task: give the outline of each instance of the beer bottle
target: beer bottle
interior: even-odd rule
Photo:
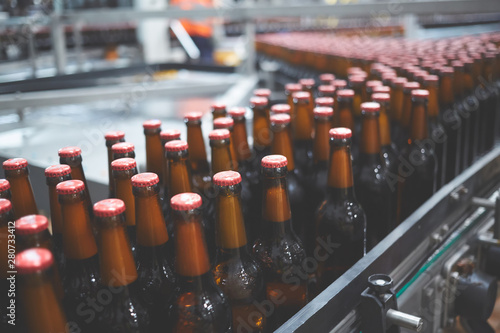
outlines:
[[[350,88],[354,91],[353,102],[353,112],[355,125],[357,125],[360,129],[361,119],[361,103],[364,101],[366,93],[365,86],[365,78],[362,76],[357,75],[349,77],[349,82]]]
[[[252,134],[254,142],[253,143],[253,149],[255,153],[255,157],[254,161],[256,165],[260,159],[270,153],[271,138],[270,135],[270,129],[269,112],[267,107],[268,103],[268,99],[261,97],[251,97],[250,102],[251,108],[253,112],[253,132]],[[252,166],[257,169],[257,165]]]
[[[196,193],[182,193],[171,198],[171,206],[175,229],[175,268],[178,289],[174,297],[172,315],[172,332],[183,332],[187,331],[200,332],[210,332],[219,333],[232,331],[232,320],[231,309],[228,299],[216,284],[211,269],[201,219],[202,198]]]
[[[60,164],[65,164],[71,166],[71,178],[74,180],[81,180],[84,184],[84,195],[86,207],[88,207],[89,216],[92,216],[92,203],[82,164],[81,150],[79,147],[71,146],[69,147],[61,148],[58,152],[60,159]]]
[[[219,118],[215,120],[214,121],[214,129],[227,129],[230,133],[230,140],[229,145],[232,159],[232,163],[235,171],[238,171],[238,164],[236,152],[234,144],[234,136],[233,131],[234,125],[234,121],[232,118],[226,117],[222,117],[224,118]]]
[[[121,143],[117,143],[112,146],[112,161],[122,158],[135,158],[135,145],[129,142],[119,142]]]
[[[210,185],[210,173],[205,144],[202,132],[201,124],[202,112],[189,112],[184,118],[187,128],[187,141],[189,148],[189,161],[190,159],[194,188],[198,191],[203,192],[206,187]]]
[[[445,174],[444,185],[458,175],[459,169],[461,145],[461,134],[462,124],[461,119],[457,113],[454,104],[453,80],[454,70],[450,67],[441,67],[440,72],[439,100],[440,106],[440,114],[442,122],[446,132],[447,141]]]
[[[233,171],[224,171],[214,175],[213,182],[217,187],[216,208],[216,236],[217,251],[215,265],[212,269],[215,281],[227,296],[232,309],[233,331],[238,332],[244,330],[248,332],[264,332],[266,325],[266,316],[259,311],[255,304],[262,301],[264,297],[264,282],[262,269],[248,248],[240,196],[242,184],[240,174]]]
[[[213,103],[211,106],[211,111],[213,118],[213,120],[218,119],[216,118],[226,117],[227,112],[226,109],[226,105],[223,103]]]
[[[97,202],[94,206],[95,223],[98,229],[97,238],[100,253],[99,260],[101,276],[103,287],[113,290],[110,301],[103,305],[103,310],[98,313],[101,332],[132,332],[136,333],[145,332],[151,332],[150,323],[150,315],[139,297],[138,275],[129,242],[125,230],[125,219],[124,215],[125,205],[121,199],[107,199]]]
[[[345,89],[337,91],[337,95],[338,105],[337,112],[334,113],[334,118],[333,122],[335,127],[345,127],[351,129],[351,131],[354,129],[353,104],[354,91],[350,89]]]
[[[329,107],[333,109],[334,105],[334,98],[332,97],[319,97],[315,99],[315,103],[316,107]]]
[[[165,181],[164,184],[164,192],[166,193],[165,187],[167,183],[168,172],[167,159],[166,153],[165,146],[166,143],[174,140],[180,140],[180,136],[181,134],[179,130],[175,129],[169,129],[171,130],[166,130],[161,132],[160,135],[163,149],[164,147],[163,162],[163,177]],[[164,202],[164,207],[168,208],[169,207],[168,202]],[[192,179],[190,179],[191,183]]]
[[[335,79],[335,75],[330,73],[322,73],[324,74],[320,74],[319,78],[321,85],[331,85],[332,83]]]
[[[490,151],[494,144],[495,138],[496,119],[498,116],[497,104],[498,88],[494,82],[496,73],[495,65],[496,55],[490,52],[484,52],[483,59],[483,66],[482,77],[484,78],[481,83],[482,88],[486,94],[484,94],[486,98],[482,104],[483,108],[482,108],[480,116],[482,120],[481,125],[481,143],[482,151],[486,152]]]
[[[143,122],[143,126],[146,142],[146,172],[152,172],[157,173],[160,177],[160,182],[163,182],[162,175],[162,165],[163,147],[161,143],[160,133],[161,131],[161,121],[157,119],[151,119]]]
[[[318,97],[329,97],[334,98],[335,96],[335,87],[332,85],[322,85],[318,87]]]
[[[291,221],[292,217],[288,195],[287,176],[287,158],[281,155],[268,155],[261,160],[261,171],[263,178],[263,201],[262,214],[263,230],[253,246],[253,251],[262,266],[264,273],[265,288],[267,300],[271,302],[274,310],[268,318],[268,328],[273,331],[291,317],[308,302],[308,296],[307,279],[309,271],[304,272],[302,268],[306,257],[306,253],[301,242],[293,230]]]
[[[136,241],[137,237],[136,230],[135,202],[132,185],[131,178],[138,173],[136,162],[133,158],[120,158],[113,161],[111,165],[113,174],[116,197],[124,202],[126,209],[124,214],[125,218],[125,225],[133,255],[136,257]]]
[[[0,327],[3,332],[7,332],[12,329],[12,325],[7,323],[12,319],[7,315],[10,311],[9,307],[11,307],[7,292],[10,288],[10,281],[13,277],[7,272],[15,270],[14,261],[16,255],[14,246],[15,240],[15,227],[11,201],[4,198],[0,198],[0,280],[0,286],[4,292],[0,297]],[[9,253],[9,243],[10,245],[10,256]],[[11,279],[7,279],[9,276]]]
[[[391,130],[393,139],[398,149],[400,150],[405,147],[405,145],[401,146],[398,138],[403,137],[401,125],[403,110],[403,106],[404,92],[403,93],[404,86],[407,81],[406,77],[397,77],[392,81],[391,92]]]
[[[302,86],[302,91],[310,93],[309,94],[309,104],[312,105],[313,103],[313,99],[315,95],[315,80],[311,78],[303,78],[299,80],[299,84]],[[310,114],[312,118],[312,109],[309,114]]]
[[[0,198],[7,199],[10,201],[12,198],[12,194],[10,190],[10,184],[8,180],[4,179],[0,179]]]
[[[366,100],[363,102],[366,102],[372,100],[371,95],[372,97],[373,91],[373,89],[378,86],[383,86],[383,85],[382,81],[378,80],[370,80],[366,82],[366,89],[365,87],[366,92],[365,97],[366,95]]]
[[[290,107],[290,115],[293,120],[294,118],[294,110],[293,95],[294,93],[302,91],[302,85],[294,83],[290,83],[285,85],[285,95],[287,99],[287,103]]]
[[[364,211],[355,196],[350,149],[352,132],[349,128],[334,128],[329,131],[330,137],[330,156],[326,197],[316,211],[316,247],[314,251],[315,255],[319,260],[317,272],[319,291],[323,290],[333,282],[360,259],[366,253],[366,219]],[[335,244],[335,248],[331,248],[328,244]]]
[[[213,174],[223,171],[231,170],[235,170],[234,161],[235,160],[232,155],[230,147],[230,132],[226,129],[217,129],[219,130],[214,130],[209,133],[209,137],[211,149],[211,153],[212,173]]]
[[[270,100],[271,94],[271,90],[266,88],[258,88],[260,89],[256,89],[253,91],[253,95],[257,97],[262,97],[268,99],[269,102]]]
[[[347,87],[347,81],[339,79],[337,79],[333,81],[332,84],[336,89],[336,91],[346,89]]]
[[[110,197],[114,197],[114,188],[112,172],[111,167],[111,163],[114,159],[113,158],[112,151],[111,147],[115,144],[119,142],[123,142],[126,140],[124,139],[125,135],[124,132],[120,131],[113,131],[105,133],[105,141],[107,149],[108,163],[109,188],[109,192],[108,196]]]
[[[273,133],[273,138],[272,142],[271,153],[285,156],[288,162],[287,167],[288,171],[287,176],[288,195],[290,200],[293,218],[292,222],[294,230],[303,240],[303,234],[308,226],[304,224],[311,219],[308,218],[307,201],[305,198],[305,189],[303,183],[299,180],[306,176],[304,174],[300,174],[300,171],[295,168],[294,148],[292,144],[290,129],[290,119],[289,115],[283,114],[280,114],[271,116],[271,129]]]
[[[431,196],[434,192],[435,184],[435,175],[437,171],[435,152],[429,142],[427,105],[429,94],[428,90],[421,90],[417,89],[412,91],[412,110],[410,138],[403,153],[402,165],[399,168],[399,176],[405,180],[398,183],[398,222],[403,221]]]
[[[291,113],[291,107],[287,104],[276,104],[271,107],[271,115],[276,114],[280,114],[284,113],[290,115]]]
[[[293,94],[294,104],[294,112],[295,118],[292,124],[293,142],[297,164],[297,169],[299,170],[300,176],[304,175],[310,167],[312,159],[312,153],[313,123],[313,117],[312,117],[314,105],[311,99],[311,93],[307,92],[298,92]]]
[[[356,185],[356,190],[360,203],[364,209],[367,220],[367,244],[368,250],[372,248],[382,240],[395,227],[396,213],[396,196],[397,192],[396,179],[390,184],[381,151],[381,142],[379,120],[380,104],[373,102],[366,102],[361,104],[362,114],[362,119],[361,142],[359,160],[359,167],[355,175]]]
[[[172,267],[173,251],[160,203],[159,194],[159,177],[154,173],[140,173],[131,178],[135,200],[137,244],[137,260],[138,286],[146,304],[151,314],[153,326],[159,325],[162,311],[169,303],[175,288],[175,278]]]
[[[429,132],[430,138],[434,143],[437,168],[436,185],[436,190],[438,190],[444,185],[446,165],[446,159],[447,141],[445,129],[441,121],[439,114],[439,77],[435,75],[429,75],[424,78],[424,84],[426,89],[429,93],[428,102],[428,106]]]
[[[479,107],[480,103],[478,98],[475,93],[475,89],[473,73],[473,67],[474,61],[470,58],[463,58],[462,60],[464,64],[464,91],[465,95],[464,104],[464,109],[467,111],[468,117],[464,118],[464,131],[468,132],[469,141],[463,144],[468,144],[467,155],[464,160],[464,169],[470,166],[473,162],[477,155],[480,134],[479,133]]]
[[[100,285],[100,278],[97,246],[94,237],[87,205],[85,199],[85,183],[80,180],[68,180],[58,183],[56,188],[63,218],[63,248],[66,261],[63,282],[65,301],[64,305],[68,319],[75,322],[82,331],[96,331],[97,323],[95,312],[90,302],[95,302]]]
[[[23,158],[12,158],[14,159],[9,159],[3,162],[3,170],[4,168],[6,179],[10,182],[12,196],[11,201],[13,208],[13,212],[16,219],[26,215],[37,214],[38,211],[29,177],[28,161]]]
[[[17,323],[24,327],[20,329],[24,332],[33,333],[51,332],[58,333],[63,333],[67,332],[66,327],[67,323],[65,314],[61,303],[57,296],[56,289],[53,278],[54,270],[54,261],[52,253],[48,250],[44,248],[33,248],[18,253],[15,260],[16,267],[19,278],[19,285],[18,292],[19,296],[20,314]]]
[[[412,90],[419,89],[420,87],[420,83],[411,81],[413,82],[405,82],[403,89],[403,104],[400,125],[399,137],[395,138],[396,144],[400,147],[405,147],[410,135],[410,122],[412,114],[412,99],[411,94]]]
[[[170,202],[170,198],[179,193],[192,192],[192,185],[191,170],[188,158],[188,146],[187,142],[180,140],[172,140],[165,144],[166,157],[168,168],[166,192],[166,197]]]
[[[464,78],[465,74],[464,70],[464,66],[461,60],[455,60],[450,61],[454,72],[453,77],[453,84],[454,106],[455,111],[457,115],[461,120],[462,126],[460,142],[459,153],[460,158],[459,160],[459,164],[457,168],[457,175],[463,171],[464,161],[468,155],[469,143],[470,140],[468,134],[469,134],[466,128],[466,121],[469,117],[469,113],[464,103],[464,90],[465,92],[464,83]]]

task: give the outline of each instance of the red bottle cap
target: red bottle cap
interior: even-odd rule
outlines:
[[[222,172],[216,173],[213,177],[213,183],[218,186],[230,186],[235,185],[241,183],[242,179],[240,173],[233,171],[224,171]]]
[[[335,92],[335,87],[332,85],[322,85],[318,87],[318,91],[324,94],[331,94]]]
[[[295,99],[299,101],[308,101],[310,97],[311,96],[309,92],[305,92],[301,91],[302,92],[296,92],[292,94],[293,99]]]
[[[251,106],[264,106],[268,105],[268,99],[264,97],[255,97],[255,96],[250,98],[250,102]]]
[[[45,216],[41,215],[36,215],[29,215],[19,218],[15,223],[16,233],[20,235],[29,235],[37,233],[47,229],[49,224],[48,220]]]
[[[118,199],[106,199],[98,202],[94,204],[93,209],[95,217],[110,217],[118,215],[125,211],[125,204],[122,200]]]
[[[199,208],[202,204],[202,200],[201,196],[195,193],[183,193],[175,195],[171,198],[170,203],[173,210],[181,211],[185,211],[194,209]]]
[[[389,93],[391,92],[391,88],[387,86],[376,86],[372,88],[372,93]]]
[[[372,94],[372,100],[376,102],[386,102],[390,101],[390,95],[387,93],[376,93]]]
[[[125,135],[125,133],[121,131],[112,131],[105,133],[105,140],[119,140],[124,139]]]
[[[440,68],[439,71],[442,74],[452,74],[454,73],[454,69],[452,67],[444,66]]]
[[[174,140],[166,143],[164,147],[167,152],[177,152],[181,151],[188,150],[188,144],[186,141],[180,140]]]
[[[184,117],[185,121],[196,121],[201,120],[202,116],[203,116],[202,112],[198,112],[194,111],[195,112],[190,112],[185,115]]]
[[[297,83],[289,83],[285,85],[285,91],[289,93],[298,92],[302,90],[302,85]]]
[[[215,110],[219,111],[227,109],[226,108],[226,104],[224,103],[218,102],[211,104],[211,108],[214,112]]]
[[[0,179],[0,192],[6,191],[6,190],[10,189],[10,184],[8,180],[4,179]]]
[[[318,107],[319,106],[333,107],[334,103],[334,99],[331,97],[319,97],[315,99],[315,103]]]
[[[246,112],[246,108],[242,107],[232,107],[228,112],[228,113],[231,117],[236,118],[244,117]]]
[[[144,122],[143,123],[143,128],[146,129],[156,129],[161,127],[161,121],[157,119],[150,119],[152,120],[148,120]]]
[[[393,84],[398,87],[404,87],[405,83],[407,83],[407,78],[403,77],[397,77],[392,80],[392,82]]]
[[[419,98],[428,98],[429,96],[429,91],[427,90],[419,89],[415,89],[417,90],[412,90],[412,97]]]
[[[214,129],[228,129],[234,126],[234,121],[232,118],[228,117],[219,117],[221,118],[214,119],[213,123],[214,127]]]
[[[320,107],[315,107],[313,111],[315,117],[328,117],[333,116],[333,108],[324,106],[318,106]]]
[[[121,158],[115,160],[111,162],[111,166],[112,170],[119,171],[123,171],[130,170],[136,168],[137,164],[134,158]]]
[[[289,105],[287,104],[276,104],[271,107],[271,111],[276,114],[283,114],[281,113],[289,114],[291,109]]]
[[[67,147],[66,147],[59,149],[58,154],[60,157],[65,158],[75,157],[81,155],[81,150],[79,147],[73,146],[69,146]]]
[[[146,187],[155,185],[159,183],[159,178],[157,174],[149,172],[144,172],[146,173],[142,173],[135,175],[131,178],[132,184],[135,187]]]
[[[333,74],[328,73],[324,73],[319,76],[320,80],[324,82],[331,81],[335,80],[335,75]]]
[[[379,112],[380,110],[380,104],[375,102],[365,102],[361,104],[361,110],[365,111],[366,112]]]
[[[160,132],[160,138],[163,140],[173,140],[180,139],[181,133],[179,130],[175,129],[168,129],[170,130],[165,130]]]
[[[56,185],[56,190],[58,194],[62,195],[73,194],[78,193],[85,190],[85,184],[80,180],[69,180],[61,182],[60,183]]]
[[[334,86],[338,89],[341,89],[347,86],[347,82],[345,80],[341,80],[337,79],[332,82],[333,86]]]
[[[254,96],[261,97],[269,98],[271,94],[271,90],[263,88],[261,89],[256,89],[253,91],[254,95]]]
[[[366,87],[368,87],[372,88],[376,86],[381,86],[384,84],[381,81],[377,80],[370,80],[366,82]]]
[[[356,74],[362,72],[362,69],[359,67],[349,67],[347,70],[348,75]]]
[[[57,165],[49,166],[49,167],[45,169],[45,176],[48,177],[61,177],[67,175],[71,173],[71,168],[69,165],[65,165],[61,164],[63,165]]]
[[[299,80],[299,84],[303,86],[304,87],[313,87],[315,84],[315,80],[311,78],[304,78]]]
[[[12,205],[10,201],[11,200],[0,198],[0,214],[4,214],[11,210],[12,209]]]
[[[435,83],[439,82],[439,77],[436,75],[428,75],[424,77],[424,81],[427,83]]]
[[[404,85],[404,89],[407,90],[419,89],[420,88],[420,84],[417,82],[406,82]]]
[[[333,128],[329,130],[329,132],[330,138],[337,139],[344,139],[351,138],[352,136],[352,131],[348,128],[340,127],[336,127],[338,128]]]
[[[359,84],[364,82],[366,77],[357,74],[349,77],[349,81],[352,83]]]
[[[227,139],[230,137],[230,133],[229,130],[225,129],[217,129],[210,132],[208,138],[209,136],[209,140],[222,140]]]
[[[286,157],[282,155],[268,155],[261,159],[261,166],[265,168],[281,168],[287,166],[288,162]]]
[[[121,142],[112,145],[112,152],[116,154],[122,154],[132,152],[134,151],[135,147],[132,143],[126,142]]]
[[[6,170],[17,170],[28,167],[28,163],[26,159],[22,158],[12,158],[14,159],[9,159],[3,162],[3,169]]]
[[[354,91],[351,89],[343,89],[337,92],[337,97],[342,98],[353,98],[354,96]]]
[[[22,251],[16,255],[15,263],[18,274],[31,274],[45,270],[51,267],[54,261],[53,256],[50,250],[43,248],[33,248]]]
[[[270,120],[271,124],[286,124],[290,123],[290,115],[285,113],[280,113],[282,114],[275,114],[271,116],[270,115]]]

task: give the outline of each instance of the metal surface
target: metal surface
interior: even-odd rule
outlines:
[[[397,310],[389,309],[386,315],[388,320],[394,324],[399,326],[405,328],[409,329],[413,331],[420,332],[422,328],[423,324],[423,319]]]

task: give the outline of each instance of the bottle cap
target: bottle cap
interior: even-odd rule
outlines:
[[[16,233],[20,235],[28,235],[35,234],[47,229],[49,224],[48,220],[45,216],[41,215],[37,215],[33,214],[34,215],[30,215],[24,216],[15,221],[15,225]]]
[[[267,106],[268,104],[268,99],[264,97],[257,97],[255,96],[250,98],[250,102],[251,106]]]
[[[424,81],[427,83],[435,83],[439,82],[439,77],[436,75],[428,75],[424,77]]]
[[[443,74],[452,74],[454,73],[454,69],[451,67],[446,66],[442,66],[439,70],[440,73]]]
[[[351,138],[352,136],[352,131],[348,128],[340,127],[336,127],[338,128],[331,128],[329,132],[330,138],[337,139],[344,139]]]
[[[186,141],[180,140],[174,140],[167,142],[164,147],[167,152],[177,152],[181,151],[188,150],[188,144]]]
[[[48,177],[61,177],[67,175],[71,173],[71,168],[69,165],[59,164],[61,165],[56,165],[50,166],[45,169],[45,176]]]
[[[246,108],[244,107],[232,107],[228,112],[228,113],[231,117],[236,118],[244,117],[246,113]]]
[[[270,115],[270,120],[271,124],[286,124],[290,123],[290,115],[285,113],[280,113],[282,114],[275,114],[271,116]]]
[[[81,192],[85,190],[85,185],[83,181],[79,180],[68,180],[66,181],[60,182],[60,183],[56,185],[56,190],[58,194],[62,195],[73,194]]]
[[[119,171],[123,171],[130,170],[136,168],[137,164],[135,159],[131,158],[121,158],[115,160],[111,162],[111,166],[112,170]]]
[[[318,107],[319,106],[333,107],[334,103],[334,99],[331,97],[319,97],[315,99],[315,103]]]
[[[121,142],[112,145],[112,152],[116,154],[122,154],[132,152],[134,151],[135,147],[132,143],[126,142]]]
[[[157,174],[149,172],[144,172],[146,173],[142,173],[135,175],[131,178],[132,184],[132,186],[137,187],[146,187],[155,185],[159,183],[159,178]]]
[[[123,201],[119,199],[106,199],[98,202],[94,204],[93,209],[95,217],[110,217],[118,215],[124,212],[126,207]]]
[[[333,86],[334,86],[338,89],[342,89],[346,87],[347,86],[347,82],[344,80],[337,79],[332,82]]]
[[[302,85],[297,83],[289,83],[285,85],[285,91],[290,92],[288,93],[298,92],[302,90]]]
[[[391,91],[391,88],[388,86],[376,86],[372,88],[372,93],[388,93],[388,95]]]
[[[351,89],[343,89],[337,92],[337,97],[342,98],[353,98],[354,96],[354,91]]]
[[[372,88],[376,86],[381,86],[384,84],[379,80],[370,80],[366,82],[366,87],[368,87]]]
[[[119,140],[124,139],[125,135],[125,133],[121,131],[112,131],[105,133],[105,140]]]
[[[386,102],[390,101],[390,95],[387,93],[375,93],[373,94],[372,95],[372,100],[379,103],[380,102]]]
[[[311,96],[309,92],[305,92],[301,91],[302,92],[296,92],[292,94],[293,99],[295,99],[299,101],[308,101],[310,97]]]
[[[281,113],[289,114],[291,109],[289,105],[287,104],[276,104],[271,107],[271,111],[276,114],[283,114]]]
[[[379,112],[380,110],[380,104],[376,102],[365,102],[361,104],[361,110],[362,110],[366,112]]]
[[[191,193],[187,192],[189,193],[184,193],[178,194],[172,197],[170,201],[171,207],[174,210],[181,211],[185,211],[194,209],[199,208],[202,204],[202,200],[201,196],[195,193]]]
[[[222,140],[227,139],[230,137],[230,133],[229,130],[225,129],[218,129],[211,131],[209,134],[209,140]]]
[[[299,80],[299,84],[300,84],[304,87],[313,87],[315,84],[315,80],[311,78],[304,78]]]
[[[190,112],[185,115],[184,118],[185,121],[196,121],[201,120],[202,116],[203,116],[202,112],[198,112],[194,111],[195,112]]]
[[[214,175],[212,180],[215,185],[220,186],[230,186],[235,185],[241,183],[242,179],[240,173],[233,171],[222,171],[224,172],[219,172]]]
[[[397,77],[392,80],[392,82],[393,84],[398,87],[404,87],[405,83],[407,83],[407,78],[403,77]]]
[[[228,129],[234,126],[234,121],[232,118],[228,117],[220,117],[213,120],[214,129]]]
[[[0,214],[4,214],[11,210],[12,209],[12,205],[9,199],[0,198]]]
[[[157,119],[150,119],[152,120],[148,120],[144,122],[143,123],[143,128],[146,129],[156,129],[161,127],[161,121]]]
[[[265,168],[281,168],[287,166],[288,162],[286,157],[282,155],[268,155],[261,159],[261,166]]]
[[[349,82],[357,84],[363,83],[364,82],[366,77],[357,74],[349,77]]]
[[[28,167],[28,163],[26,159],[22,158],[12,158],[14,159],[9,159],[3,162],[3,169],[6,170],[17,170]]]
[[[179,130],[175,129],[169,129],[160,132],[160,138],[163,140],[173,140],[180,139],[181,133]]]
[[[326,94],[331,94],[335,92],[335,87],[332,85],[321,85],[318,87],[318,91],[321,93]]]
[[[429,91],[427,90],[419,89],[415,89],[417,90],[412,90],[412,97],[419,98],[428,98],[429,96]]]
[[[417,82],[406,82],[404,85],[404,89],[407,90],[419,89],[420,88],[420,84]]]
[[[79,147],[73,146],[69,146],[67,147],[66,147],[59,149],[58,154],[60,157],[65,158],[75,157],[81,155],[81,150]]]
[[[319,117],[328,117],[333,116],[333,108],[324,106],[318,106],[313,109],[314,116]]]
[[[216,102],[211,105],[211,108],[214,112],[215,110],[219,111],[227,109],[226,108],[226,104],[221,102]]]
[[[271,90],[264,88],[260,89],[255,89],[253,92],[254,96],[261,97],[269,98],[271,94]]]
[[[10,184],[8,180],[4,179],[0,179],[0,192],[6,191],[6,190],[10,189]]]
[[[20,275],[26,274],[30,274],[42,271],[47,269],[52,266],[54,261],[53,256],[50,250],[43,248],[33,248],[22,251],[16,255],[15,263],[17,271]]]
[[[319,76],[320,80],[324,82],[331,81],[335,80],[335,75],[333,74],[328,73],[324,73]]]

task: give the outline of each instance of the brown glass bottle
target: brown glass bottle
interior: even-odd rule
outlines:
[[[309,93],[309,104],[312,105],[314,100],[315,92],[315,85],[316,83],[314,79],[310,78],[303,78],[299,80],[299,83],[302,87],[302,91],[305,92]],[[312,120],[312,110],[310,110],[309,114]]]
[[[12,194],[10,188],[10,184],[8,180],[4,179],[0,179],[0,198],[11,200],[12,196]]]
[[[96,330],[97,323],[95,311],[87,299],[95,300],[100,286],[100,278],[97,246],[93,235],[89,212],[85,200],[85,186],[82,180],[68,180],[59,183],[56,187],[61,208],[63,221],[63,247],[66,260],[65,269],[63,273],[63,285],[65,298],[64,307],[69,320],[75,322],[84,331]]]
[[[365,100],[366,92],[365,83],[365,79],[363,76],[355,75],[349,78],[349,84],[350,88],[354,91],[353,102],[353,113],[355,126],[357,126],[357,131],[358,133],[361,123],[361,103]]]
[[[19,279],[18,298],[20,314],[16,321],[17,325],[21,326],[20,331],[31,333],[51,332],[58,333],[63,333],[67,332],[66,327],[67,322],[63,307],[57,296],[56,288],[53,277],[54,271],[54,261],[52,253],[48,250],[44,248],[33,248],[21,252],[17,254],[15,262]]]
[[[160,135],[161,129],[161,121],[157,119],[151,119],[153,120],[148,120],[143,123],[144,132],[146,141],[146,171],[156,173],[160,178],[160,183],[163,184],[163,171],[162,167],[163,155],[163,147],[161,141]]]
[[[253,246],[253,251],[264,270],[265,289],[269,307],[273,310],[268,313],[268,328],[274,330],[291,317],[308,302],[308,290],[307,283],[308,275],[313,272],[304,271],[303,264],[306,259],[306,253],[301,242],[293,230],[291,221],[292,217],[288,195],[287,176],[287,158],[281,155],[268,155],[262,159],[263,192],[262,215],[263,230]]]
[[[164,182],[164,192],[166,193],[165,187],[167,182],[168,173],[167,158],[165,148],[165,144],[168,142],[175,140],[180,140],[180,136],[181,134],[179,130],[175,129],[169,129],[171,130],[166,130],[161,132],[160,135],[161,140],[163,148],[164,148],[163,165],[163,177],[165,181]],[[164,207],[168,207],[168,201],[164,203]]]
[[[23,158],[12,158],[14,159],[9,159],[3,162],[3,168],[5,172],[6,179],[9,181],[11,188],[13,212],[16,219],[26,215],[37,214],[38,212],[29,176],[28,162]]]
[[[378,86],[383,86],[383,85],[382,81],[378,80],[370,80],[366,82],[365,86],[366,96],[366,100],[363,102],[371,101],[372,99],[373,89]]]
[[[410,124],[412,112],[412,100],[411,93],[412,91],[420,88],[420,83],[411,81],[413,82],[405,82],[403,89],[403,101],[402,112],[400,120],[400,130],[398,133],[399,136],[395,138],[396,145],[399,147],[405,147],[409,139],[410,133]]]
[[[332,85],[322,85],[318,87],[318,97],[329,97],[334,98],[335,96],[336,88]]]
[[[489,152],[494,145],[495,137],[495,128],[497,123],[496,120],[498,116],[498,111],[497,98],[499,94],[498,88],[495,82],[496,77],[496,57],[495,53],[485,51],[483,54],[483,62],[481,86],[482,90],[481,97],[482,97],[480,111],[480,126],[482,135],[480,137],[480,150],[482,153]]]
[[[15,251],[15,227],[11,201],[0,197],[0,279],[0,287],[4,290],[4,294],[0,296],[0,330],[7,332],[12,329],[12,325],[8,323],[11,318],[7,315],[10,311],[9,307],[10,303],[7,292],[10,287],[10,280],[6,279],[9,278],[15,277],[14,273],[8,273],[15,270],[14,262],[16,254]]]
[[[213,118],[213,120],[218,119],[216,118],[226,117],[227,113],[226,109],[226,105],[223,103],[213,103],[210,108]]]
[[[262,269],[248,248],[240,195],[242,186],[240,173],[232,171],[226,171],[214,174],[213,183],[217,187],[216,208],[216,239],[217,251],[215,265],[212,270],[215,281],[226,295],[231,306],[233,322],[233,331],[264,332],[266,325],[266,316],[255,306],[264,299],[264,282]]]
[[[129,142],[119,142],[121,143],[117,143],[112,146],[112,161],[122,158],[135,158],[135,145]]]
[[[365,212],[367,221],[367,248],[370,249],[380,242],[396,225],[396,206],[397,180],[389,181],[381,150],[380,128],[379,124],[380,104],[373,102],[366,102],[361,104],[362,114],[361,142],[359,160],[359,167],[354,176],[357,196]]]
[[[84,193],[85,203],[88,208],[89,216],[92,216],[92,203],[91,198],[83,168],[82,163],[81,148],[73,146],[68,146],[70,147],[61,148],[58,152],[60,159],[59,163],[69,165],[71,168],[71,176],[73,180],[81,180],[85,185],[84,189]]]
[[[397,77],[393,79],[391,89],[391,126],[392,136],[395,143],[398,149],[400,150],[404,147],[400,146],[398,140],[403,134],[401,133],[402,127],[401,123],[402,119],[403,111],[403,107],[404,91],[403,93],[404,86],[407,81],[406,77]]]
[[[270,132],[270,126],[268,104],[268,99],[261,97],[251,97],[250,102],[251,108],[253,112],[253,128],[252,132],[253,140],[253,148],[255,155],[254,163],[253,168],[258,168],[258,164],[261,158],[269,154],[270,152],[271,139]]]
[[[334,74],[328,73],[323,73],[319,75],[319,79],[321,84],[324,85],[330,85],[335,79],[336,78]]]
[[[294,112],[295,117],[291,126],[293,137],[293,147],[295,152],[297,168],[300,176],[304,175],[310,167],[312,163],[312,143],[314,126],[313,128],[313,111],[314,105],[311,99],[311,93],[307,92],[299,92],[293,94],[294,108]]]
[[[108,164],[109,186],[109,192],[108,196],[110,197],[114,197],[114,188],[112,172],[111,166],[111,162],[114,161],[111,147],[115,144],[119,142],[124,142],[125,140],[125,136],[124,132],[120,131],[113,131],[105,133],[105,143],[107,148]]]
[[[197,191],[202,193],[210,184],[210,173],[206,150],[201,125],[202,112],[190,112],[184,117],[184,121],[187,127],[187,142],[189,146],[189,158],[191,165],[192,175],[193,179],[192,182],[194,187]]]
[[[113,174],[116,198],[120,199],[125,203],[126,209],[124,214],[125,218],[125,225],[133,255],[136,257],[136,227],[135,204],[135,199],[133,193],[131,178],[138,173],[136,162],[133,158],[120,158],[113,161],[111,165]]]
[[[161,317],[165,307],[170,303],[175,287],[175,277],[173,273],[173,250],[166,224],[162,211],[159,196],[159,176],[153,173],[140,173],[131,178],[135,200],[137,245],[137,261],[138,283],[141,294],[151,314],[153,327],[162,323],[158,321]]]
[[[360,259],[366,253],[366,219],[364,211],[356,198],[354,188],[350,149],[352,133],[349,128],[335,128],[330,130],[330,158],[327,187],[327,195],[316,211],[316,245],[314,253],[318,260],[318,272],[317,270],[319,292],[327,287]]]
[[[228,117],[222,117],[215,120],[214,121],[214,129],[227,129],[230,133],[230,141],[229,143],[232,160],[232,163],[235,171],[239,171],[238,160],[236,153],[236,150],[234,144],[234,136],[233,131],[234,125],[234,121],[232,118]]]
[[[337,92],[338,107],[336,112],[334,113],[334,117],[333,122],[335,127],[345,127],[351,129],[351,132],[354,128],[353,107],[353,103],[354,91],[349,89],[345,89]]]
[[[462,144],[467,145],[467,155],[463,157],[463,167],[464,169],[470,166],[478,154],[479,136],[479,109],[480,103],[475,91],[475,84],[473,74],[473,70],[474,60],[470,58],[461,58],[464,65],[464,74],[463,78],[464,94],[463,107],[466,116],[462,117],[463,123],[463,130],[468,132],[468,141]]]
[[[302,85],[295,83],[290,83],[285,85],[285,95],[287,99],[287,103],[290,107],[290,115],[293,120],[295,116],[294,111],[293,95],[294,93],[302,91]]]
[[[231,307],[227,298],[217,285],[212,274],[201,220],[201,214],[202,198],[196,193],[182,193],[171,198],[171,206],[175,229],[175,251],[176,255],[175,268],[178,289],[174,297],[171,320],[172,324],[171,332],[186,332],[184,331],[223,333],[232,331],[232,320]]]
[[[399,177],[405,180],[398,183],[398,221],[400,222],[404,220],[429,198],[431,197],[435,190],[435,177],[437,170],[436,159],[432,143],[429,138],[428,127],[428,119],[427,104],[429,93],[427,90],[414,90],[412,93],[412,113],[410,138],[407,145],[402,154],[402,160],[399,169]]]
[[[103,305],[103,309],[98,312],[99,330],[103,332],[126,332],[143,333],[154,331],[155,327],[150,327],[150,315],[140,296],[141,291],[138,285],[138,275],[125,228],[125,203],[119,199],[107,199],[97,202],[94,206],[95,223],[98,230],[97,235],[97,241],[99,249],[99,260],[102,283],[103,287],[102,292],[109,291],[111,295],[110,301]]]

